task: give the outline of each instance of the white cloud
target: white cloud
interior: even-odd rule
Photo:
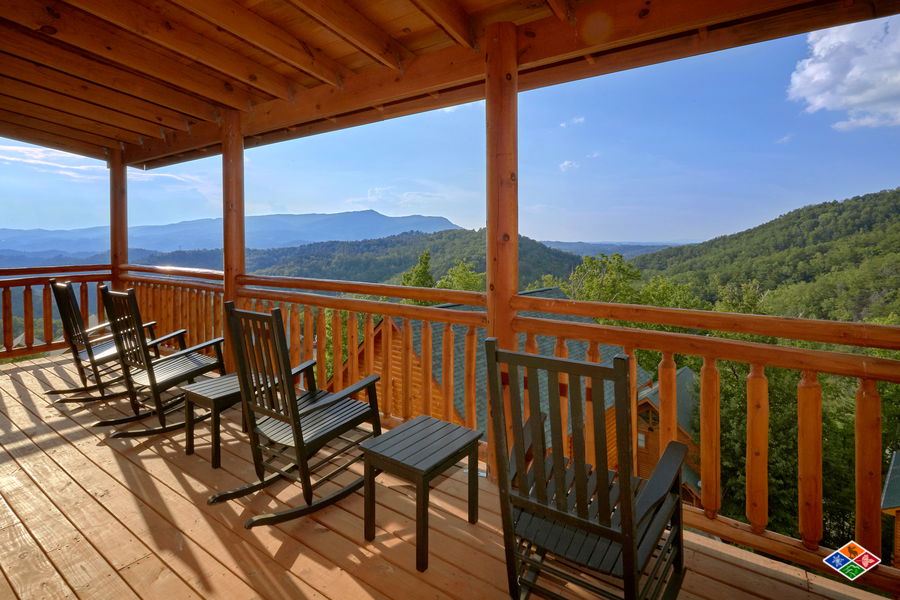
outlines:
[[[562,122],[558,125],[562,128],[565,128],[569,126],[580,125],[585,123],[585,117],[581,116],[577,116]]]
[[[559,164],[560,171],[565,172],[576,169],[581,165],[577,161],[567,160]]]
[[[776,140],[775,141],[776,144],[785,144],[791,141],[793,134],[786,134],[786,135]]]
[[[462,109],[474,107],[485,104],[483,99],[478,101],[461,104],[446,107],[439,109],[443,112],[448,113],[452,113]]]
[[[599,151],[593,151],[586,155],[586,158],[591,158],[591,159],[595,158],[599,158],[601,155]]]
[[[807,37],[810,56],[797,64],[791,78],[788,94],[789,99],[806,102],[806,112],[816,112],[820,110],[846,111],[848,119],[833,124],[836,129],[845,130],[862,127],[900,126],[900,17],[891,17],[886,19],[863,22],[811,33]]]

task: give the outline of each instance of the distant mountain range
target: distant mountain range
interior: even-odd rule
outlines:
[[[540,241],[547,246],[582,256],[595,256],[600,253],[610,255],[618,253],[626,259],[664,249],[677,244],[671,243],[618,242],[575,242],[553,241]]]
[[[387,216],[371,210],[327,214],[282,214],[247,217],[245,221],[246,244],[248,248],[274,248],[298,246],[314,242],[357,240],[379,238],[410,231],[429,233],[460,227],[443,217],[414,215],[398,217]],[[102,226],[69,230],[19,229],[0,229],[0,254],[9,258],[0,262],[0,266],[14,266],[5,262],[23,260],[22,253],[41,253],[31,257],[39,260],[55,256],[100,254],[109,249],[109,226]],[[222,248],[223,222],[221,218],[186,221],[164,225],[129,227],[129,246],[160,252]]]

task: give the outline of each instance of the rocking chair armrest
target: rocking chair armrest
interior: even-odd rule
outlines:
[[[316,364],[316,360],[312,359],[304,362],[292,368],[291,371],[292,376],[296,376],[302,373],[305,373],[312,370]]]
[[[165,341],[175,338],[179,338],[182,351],[184,348],[184,337],[187,333],[187,329],[179,329],[163,336],[153,339],[147,341],[147,347],[155,347]]]
[[[680,479],[682,466],[687,452],[687,446],[681,442],[670,441],[646,484],[637,497],[635,505],[635,523],[640,523],[665,497],[676,481]]]
[[[379,375],[371,375],[334,394],[329,395],[326,399],[314,403],[310,406],[299,413],[299,417],[304,417],[314,413],[322,409],[344,400],[354,394],[366,389],[374,389],[374,384],[381,379]]]
[[[105,329],[109,329],[110,325],[109,322],[105,322],[99,324],[92,327],[89,327],[84,330],[84,333],[88,335]]]
[[[196,345],[162,357],[152,362],[156,363],[166,361],[200,351],[211,346],[218,346],[217,350],[217,354],[221,355],[221,345],[224,341],[224,337],[218,337]]]

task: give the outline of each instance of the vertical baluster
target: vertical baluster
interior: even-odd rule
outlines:
[[[3,332],[3,343],[6,350],[8,351],[12,349],[13,345],[12,314],[11,292],[9,287],[3,287],[2,292],[2,310]]]
[[[34,344],[34,331],[33,302],[32,289],[30,285],[26,285],[23,289],[23,308],[24,334],[25,346],[31,348]]]
[[[303,329],[303,355],[302,360],[305,361],[312,360],[314,357],[313,347],[315,334],[315,327],[314,329],[315,317],[313,311],[310,306],[306,305],[304,306]]]
[[[289,344],[290,360],[293,366],[299,365],[302,361],[301,355],[302,345],[302,334],[300,324],[300,306],[296,304],[290,304],[290,340]]]
[[[564,373],[560,373],[558,377],[559,384],[559,388],[552,393],[557,394],[560,399],[560,416],[563,435],[565,436],[566,442],[565,453],[569,456],[569,446],[568,442],[569,436],[568,392],[564,393],[562,390],[567,389],[568,383],[568,374]],[[554,355],[559,358],[568,358],[569,354],[566,339],[562,337],[557,337],[554,350]]]
[[[43,324],[43,334],[44,342],[48,344],[53,341],[53,319],[51,299],[51,288],[49,283],[43,286],[42,294]]]
[[[455,393],[454,386],[454,333],[452,324],[446,322],[443,327],[442,344],[442,383],[443,411],[442,418],[446,421],[451,421],[455,406],[454,397]]]
[[[199,304],[199,292],[195,289],[187,288],[186,293],[188,300],[191,323],[192,323],[191,328],[193,332],[193,340],[192,344],[200,344],[204,339],[202,336],[202,327],[200,323]]]
[[[476,397],[477,336],[475,327],[470,325],[467,329],[464,341],[464,376],[465,422],[467,428],[474,429],[478,429]]]
[[[879,551],[881,542],[881,512],[880,499],[882,487],[881,474],[882,461],[881,414],[880,397],[874,380],[862,379],[859,385],[856,396],[855,451],[856,495],[856,518],[855,541],[870,550]]]
[[[105,322],[105,314],[100,287],[103,282],[97,282],[95,289],[95,299],[97,311],[98,324]]]
[[[701,482],[701,499],[705,513],[710,518],[714,518],[720,507],[720,415],[719,396],[720,380],[715,358],[706,356],[704,360],[700,375],[701,384],[700,392]]]
[[[595,456],[594,415],[593,404],[594,400],[593,387],[593,378],[585,378],[585,409],[584,413],[585,423],[585,450],[586,456],[591,457]],[[598,344],[589,340],[585,360],[592,363],[599,363],[600,354]],[[597,465],[598,469],[602,467]]]
[[[222,298],[219,292],[217,291],[211,293],[211,315],[212,333],[211,337],[220,337],[224,336],[222,324],[223,313]]]
[[[750,366],[750,371],[746,381],[747,395],[746,467],[746,515],[754,532],[760,534],[765,530],[768,520],[768,435],[769,413],[768,383],[762,364],[755,363]]]
[[[673,352],[663,352],[661,361],[658,368],[660,425],[659,429],[660,445],[660,453],[670,441],[678,441],[677,407],[676,366]]]
[[[813,371],[804,371],[798,386],[798,470],[799,528],[804,547],[816,551],[823,536],[822,489],[822,392],[817,373]]]
[[[82,282],[80,285],[80,311],[86,326],[90,326],[89,321],[89,317],[90,313],[89,308],[89,295],[88,282]]]
[[[412,339],[411,324],[409,318],[403,318],[402,325],[402,331],[401,346],[402,350],[401,361],[401,415],[404,420],[408,420],[412,415]]]
[[[317,312],[316,354],[317,368],[316,376],[319,386],[324,388],[327,382],[326,375],[327,347],[327,310],[323,307],[318,307]],[[334,391],[333,386],[326,389]]]
[[[349,311],[347,318],[347,349],[349,370],[348,371],[349,383],[354,383],[360,379],[359,374],[359,359],[358,322],[357,313],[353,311]]]
[[[331,321],[332,337],[332,367],[334,384],[332,389],[335,391],[343,389],[344,385],[343,371],[344,365],[342,343],[343,345],[343,332],[341,311],[333,308]]]
[[[422,408],[423,414],[430,416],[432,412],[433,361],[433,340],[431,323],[427,321],[422,321],[421,340],[421,354],[423,369],[422,386]]]
[[[393,400],[392,365],[393,344],[392,340],[393,326],[394,322],[392,317],[384,315],[381,323],[382,333],[382,374],[384,405],[383,411],[386,417],[390,417],[393,413],[392,400]]]
[[[625,347],[624,350],[629,359],[628,363],[629,367],[629,388],[631,407],[631,423],[632,433],[631,437],[632,441],[632,449],[633,467],[635,475],[639,473],[638,454],[638,420],[637,397],[637,362],[634,347]]]
[[[375,370],[374,365],[375,365],[374,326],[374,316],[371,314],[366,314],[364,327],[365,351],[365,370],[364,375],[367,376],[374,374]]]

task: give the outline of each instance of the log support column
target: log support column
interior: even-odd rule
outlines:
[[[518,163],[517,140],[517,101],[518,79],[516,26],[511,22],[492,23],[487,27],[485,40],[486,80],[485,88],[486,106],[487,288],[488,336],[497,337],[500,349],[516,349],[516,337],[512,327],[514,312],[510,307],[511,300],[518,290]],[[491,477],[495,480],[495,442],[489,433],[489,451],[488,462],[491,468]],[[508,406],[507,393],[503,395]]]
[[[128,230],[127,207],[127,175],[121,148],[117,147],[110,149],[108,164],[110,175],[110,247],[111,287],[116,290],[124,289],[121,278],[121,265],[128,264]]]
[[[237,277],[245,273],[244,195],[244,176],[243,139],[241,123],[241,113],[236,110],[228,110],[223,113],[222,128],[223,213],[224,295],[223,299],[237,301]],[[234,368],[230,350],[226,350],[226,364],[230,372]],[[227,326],[222,318],[225,335],[227,340]]]

